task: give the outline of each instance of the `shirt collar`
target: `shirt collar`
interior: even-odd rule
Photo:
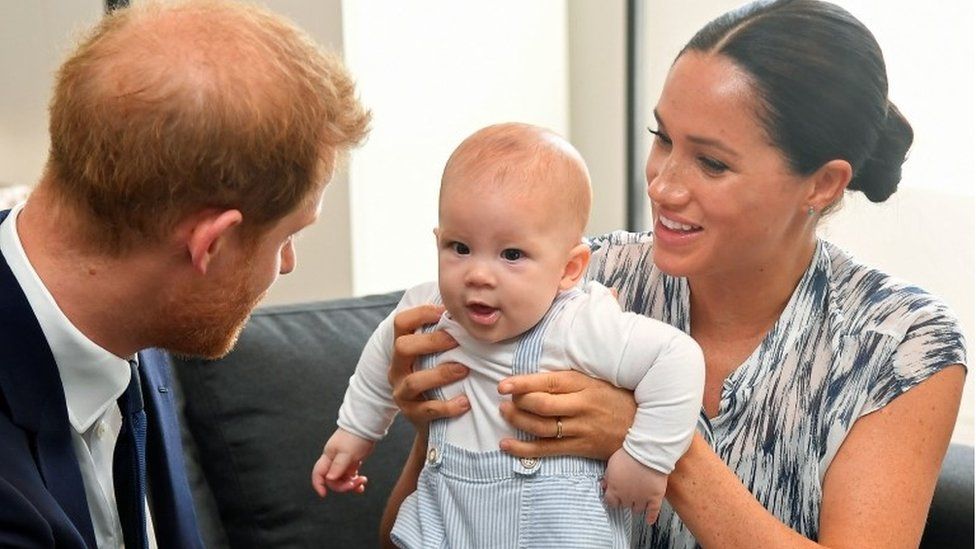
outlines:
[[[29,303],[44,334],[56,362],[64,390],[69,420],[76,432],[84,433],[95,423],[125,390],[129,383],[131,373],[127,360],[115,355],[96,344],[76,328],[64,314],[33,268],[22,246],[16,226],[23,204],[19,204],[12,209],[5,221],[0,226],[0,249]]]

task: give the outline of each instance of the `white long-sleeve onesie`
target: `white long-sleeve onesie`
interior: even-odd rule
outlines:
[[[690,443],[701,408],[704,379],[704,361],[700,348],[688,335],[664,323],[633,313],[623,311],[610,291],[599,283],[591,282],[573,289],[564,307],[555,312],[542,339],[543,348],[537,371],[577,370],[633,391],[639,408],[624,443],[625,450],[640,463],[667,474]],[[471,412],[450,420],[445,437],[449,443],[474,451],[498,450],[498,440],[515,436],[515,430],[500,417],[499,404],[509,397],[497,394],[498,382],[512,375],[512,358],[522,336],[494,344],[476,341],[445,313],[436,327],[444,329],[456,339],[460,346],[439,355],[437,362],[459,362],[470,368],[469,376],[442,389],[445,399],[465,393],[471,403]],[[393,319],[397,312],[419,305],[442,302],[435,282],[408,289],[395,311],[384,319],[366,344],[340,409],[338,423],[341,428],[375,442],[383,437],[397,412],[387,374],[393,352],[394,336]]]

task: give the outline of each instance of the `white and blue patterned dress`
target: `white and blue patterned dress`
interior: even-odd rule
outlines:
[[[824,475],[850,429],[859,418],[885,406],[892,400],[950,364],[965,364],[965,344],[958,321],[941,301],[917,287],[908,285],[872,268],[856,263],[851,256],[826,241],[819,241],[812,262],[777,322],[755,351],[724,381],[718,415],[711,420],[709,439],[716,452],[767,510],[798,532],[811,539],[817,540]],[[593,256],[588,277],[618,290],[622,308],[650,316],[690,333],[688,280],[665,275],[652,264],[652,234],[620,232],[592,239]],[[695,547],[696,541],[667,504],[654,528],[640,528],[637,547]]]

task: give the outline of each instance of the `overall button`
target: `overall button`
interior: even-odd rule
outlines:
[[[436,448],[430,448],[427,453],[427,461],[428,463],[432,463],[436,461],[438,456],[438,453]]]
[[[533,469],[538,466],[540,460],[537,458],[520,458],[520,462],[523,467],[527,469]]]

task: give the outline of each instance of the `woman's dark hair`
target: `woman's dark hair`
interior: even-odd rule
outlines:
[[[852,164],[853,176],[848,189],[862,191],[872,202],[882,202],[894,193],[901,178],[901,167],[913,139],[912,127],[888,98],[888,84],[883,56],[873,35],[861,22],[841,7],[817,0],[774,0],[754,2],[715,19],[698,32],[681,52],[696,51],[725,55],[751,76],[759,99],[759,115],[766,132],[775,145],[782,150],[795,172],[808,176],[830,160],[843,159]]]

